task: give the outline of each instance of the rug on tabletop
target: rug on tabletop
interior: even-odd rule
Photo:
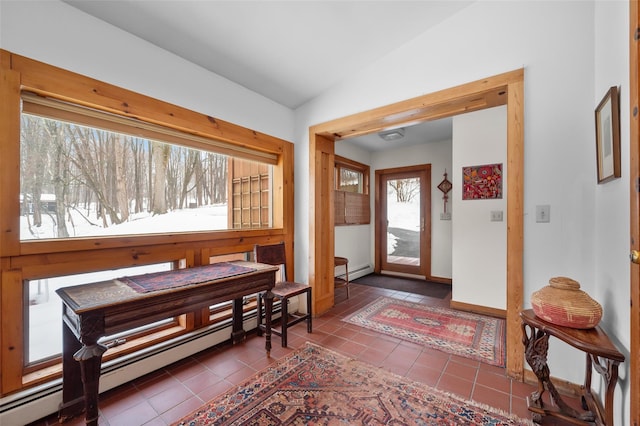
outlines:
[[[236,387],[217,397],[174,424],[183,426],[210,425],[333,425],[339,424],[362,425],[533,425],[532,422],[490,407],[449,394],[365,363],[351,359],[315,344],[307,344]]]
[[[387,297],[381,297],[368,305],[343,319],[343,321],[408,341],[496,366],[504,367],[506,358],[505,321],[502,319],[440,307],[436,307]]]

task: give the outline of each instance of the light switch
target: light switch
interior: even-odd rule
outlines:
[[[503,221],[503,211],[491,211],[491,221],[494,222],[499,222]]]
[[[548,205],[540,205],[536,206],[536,222],[541,223],[546,223],[550,222],[550,206]]]

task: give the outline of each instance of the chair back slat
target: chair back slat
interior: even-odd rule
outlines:
[[[254,258],[256,262],[261,263],[278,266],[281,266],[282,281],[287,279],[285,266],[286,262],[285,245],[283,241],[281,243],[265,245],[260,245],[256,244],[254,247]]]

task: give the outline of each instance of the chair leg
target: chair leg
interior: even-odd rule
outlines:
[[[262,293],[259,292],[257,295],[257,334],[258,336],[262,336],[262,330],[261,328],[263,311],[262,298]]]
[[[287,343],[288,309],[288,298],[285,297],[281,299],[281,337],[282,347],[287,347]]]
[[[345,285],[347,294],[347,298],[348,300],[350,296],[349,289],[349,282],[348,265],[348,261],[347,264],[345,266]]]
[[[307,295],[307,314],[308,316],[306,322],[307,320],[307,331],[308,333],[312,333],[312,296],[310,288],[306,293]]]

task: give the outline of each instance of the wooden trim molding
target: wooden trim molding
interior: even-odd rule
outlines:
[[[630,209],[630,250],[640,251],[640,111],[640,68],[638,62],[640,58],[640,4],[638,0],[630,0],[629,5],[629,60],[630,68],[629,72],[630,114]],[[640,358],[638,354],[640,350],[640,265],[630,263],[630,361],[629,373],[630,377],[630,414],[629,425],[640,426]]]
[[[523,265],[524,121],[524,68],[491,77],[337,119],[310,127],[309,132],[310,197],[310,238],[309,281],[314,287],[314,309],[319,315],[333,306],[333,275],[334,235],[331,198],[323,191],[324,186],[332,187],[332,168],[323,168],[323,157],[334,155],[334,142],[342,138],[372,133],[387,127],[447,117],[501,105],[507,105],[507,161],[509,172],[507,187],[507,326],[507,374],[521,381],[523,377],[524,349],[522,344],[519,314],[523,306]]]
[[[506,318],[507,314],[506,310],[494,308],[455,301],[451,300],[450,303],[450,307],[453,309],[490,316],[500,318]]]

